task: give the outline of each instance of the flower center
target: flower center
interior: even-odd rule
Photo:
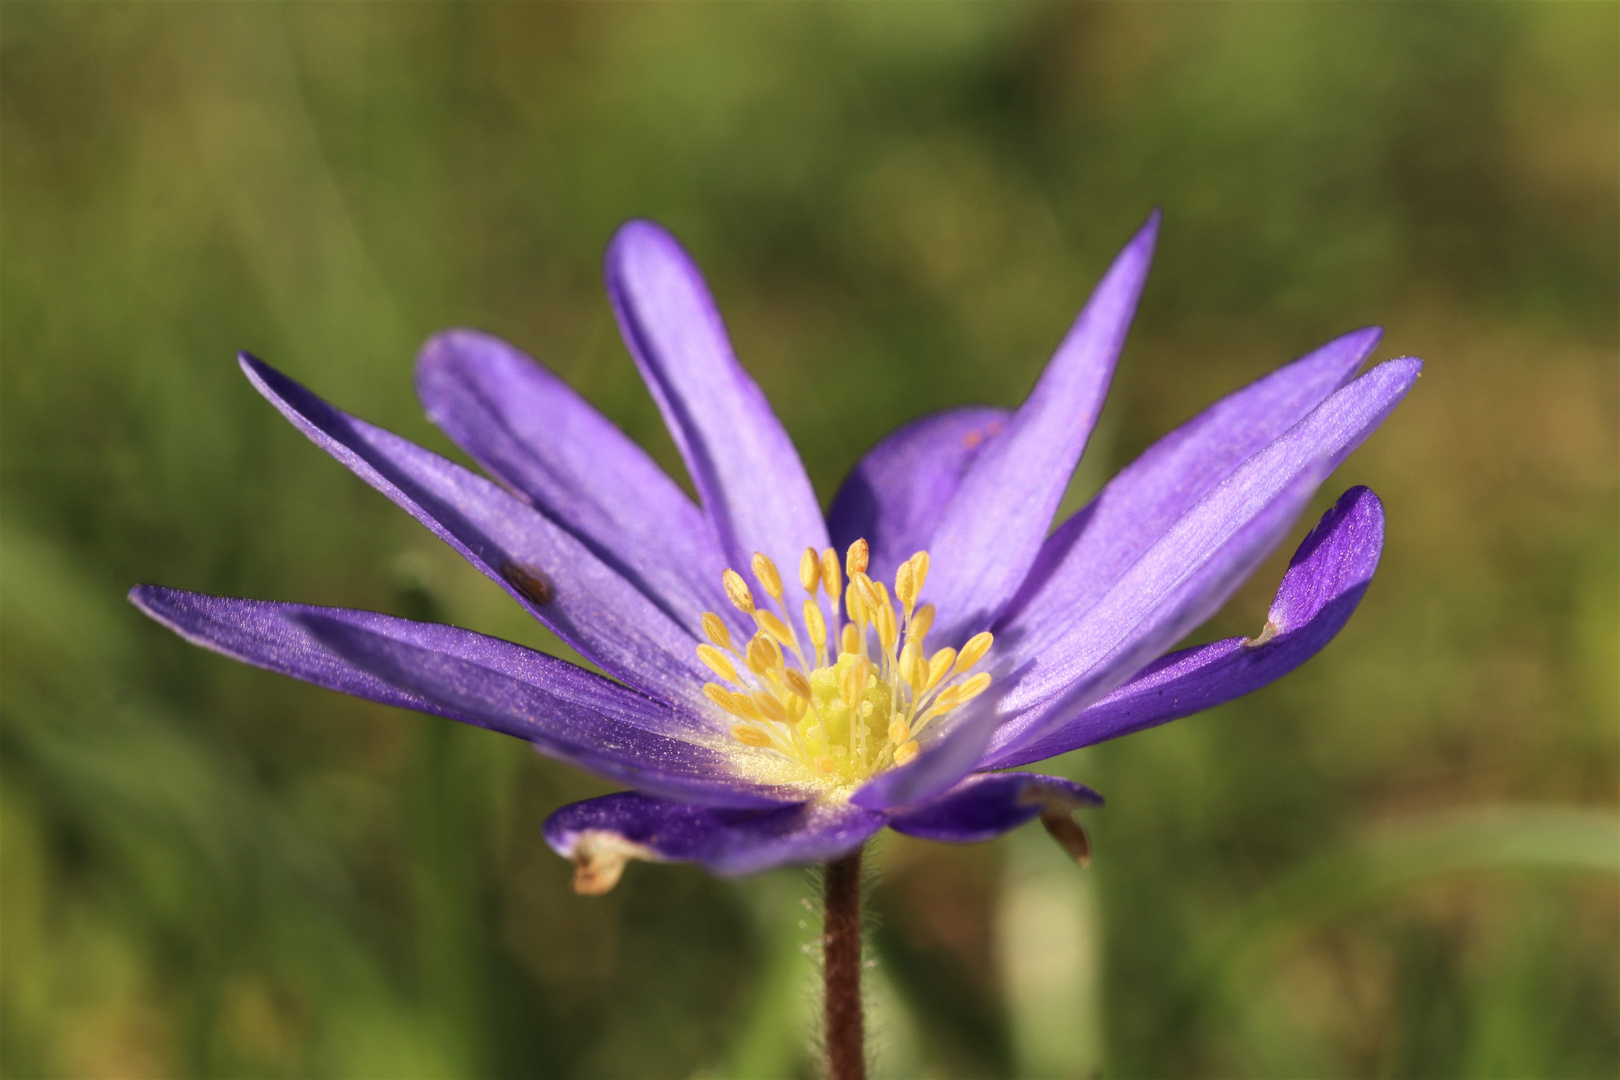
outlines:
[[[993,640],[988,631],[974,635],[959,650],[947,647],[928,655],[923,647],[934,616],[933,604],[916,605],[930,568],[927,551],[919,551],[897,569],[893,592],[867,575],[869,546],[863,538],[850,546],[842,569],[834,549],[805,549],[798,574],[807,597],[796,614],[790,610],[776,565],[761,553],[754,554],[751,569],[777,610],[760,607],[740,574],[726,569],[722,582],[731,603],[754,620],[757,632],[739,650],[718,615],[706,612],[702,620],[708,642],[697,646],[698,657],[722,681],[705,684],[705,694],[736,721],[729,733],[746,746],[772,750],[828,782],[851,785],[887,768],[907,764],[920,752],[917,737],[928,725],[984,691],[992,681],[989,673],[968,674],[985,656]]]

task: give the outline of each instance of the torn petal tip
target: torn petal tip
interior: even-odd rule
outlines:
[[[1040,821],[1050,836],[1082,867],[1088,866],[1091,848],[1088,835],[1082,826],[1073,818],[1071,809],[1054,807],[1043,811],[1040,815]]]
[[[611,891],[619,881],[630,858],[652,861],[657,857],[651,849],[627,840],[617,833],[595,830],[581,833],[574,843],[571,854],[576,870],[571,884],[578,895],[599,896]]]

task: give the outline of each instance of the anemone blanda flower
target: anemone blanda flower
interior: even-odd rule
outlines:
[[[1380,335],[1372,328],[1343,336],[1216,403],[1156,443],[1053,532],[1048,528],[1099,411],[1146,275],[1158,227],[1155,213],[1112,265],[1018,410],[963,406],[920,418],[889,434],[860,460],[823,515],[794,447],[757,386],[738,363],[700,271],[669,233],[647,221],[625,224],[606,253],[607,288],[624,338],[666,421],[702,501],[695,506],[648,456],[558,378],[508,344],[469,330],[435,336],[420,356],[416,386],[429,417],[490,474],[492,481],[335,408],[252,356],[240,357],[249,381],[309,438],[447,542],[611,680],[542,653],[467,630],[360,611],[210,596],[143,584],[129,594],[142,610],[197,645],[332,689],[493,729],[632,790],[562,807],[544,825],[549,845],[574,861],[580,891],[611,889],[628,858],[696,862],[725,875],[840,858],[884,827],[939,841],[978,842],[1040,815],[1061,841],[1084,843],[1070,812],[1101,798],[1073,781],[1008,769],[1194,713],[1253,690],[1303,663],[1339,631],[1367,588],[1382,548],[1383,508],[1367,488],[1348,490],[1297,549],[1260,634],[1163,654],[1211,615],[1283,538],[1322,481],[1391,411],[1419,375],[1418,360],[1394,359],[1353,377]]]

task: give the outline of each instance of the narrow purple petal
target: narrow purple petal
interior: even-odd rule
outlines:
[[[757,385],[735,359],[723,322],[698,268],[669,232],[648,221],[630,221],[621,228],[608,249],[605,266],[607,287],[623,336],[683,456],[730,566],[752,580],[749,561],[756,550],[769,556],[790,580],[805,546],[822,547],[828,542],[820,507],[794,446]]]
[[[572,647],[613,675],[666,701],[700,702],[705,673],[695,656],[695,637],[570,534],[494,484],[441,457],[337,409],[256,358],[243,354],[241,366],[254,386],[315,443],[424,524],[503,588]]]
[[[1186,560],[1197,557],[1200,548],[1271,500],[1275,493],[1307,472],[1324,478],[1383,421],[1416,382],[1422,362],[1408,358],[1383,363],[1336,392],[1294,426],[1244,462],[1187,511],[1122,574],[1118,574],[1106,593],[1093,603],[1076,608],[1072,598],[1061,593],[1050,603],[1037,593],[1019,615],[1000,626],[997,639],[1004,656],[1019,663],[1055,654],[1064,655],[1063,665],[1076,672],[1093,661],[1096,619],[1092,613],[1134,589],[1152,591],[1158,575],[1175,572]]]
[[[701,511],[640,447],[553,373],[516,348],[492,336],[469,330],[452,330],[432,337],[419,356],[416,375],[417,392],[430,419],[493,476],[530,501],[549,519],[566,529],[600,560],[619,573],[680,624],[695,631],[705,610],[727,610],[719,579],[725,563]]]
[[[1196,713],[1248,693],[1284,675],[1314,655],[1342,629],[1369,586],[1381,553],[1384,519],[1381,503],[1370,490],[1359,486],[1346,492],[1305,539],[1291,562],[1269,612],[1265,631],[1257,639],[1231,638],[1164,656],[1123,686],[1044,737],[1020,744],[1009,743],[1010,730],[998,732],[981,767],[995,769],[1027,764]]]
[[[883,826],[884,816],[843,803],[815,801],[772,810],[754,811],[695,806],[633,793],[619,793],[561,807],[544,823],[544,836],[553,850],[577,864],[576,888],[583,892],[600,892],[612,887],[627,859],[698,863],[721,875],[744,875],[788,864],[813,864],[829,862],[852,851]]]
[[[1014,649],[991,661],[997,678],[988,692],[961,710],[962,718],[927,742],[914,762],[881,774],[853,794],[852,803],[876,809],[913,803],[941,794],[978,765],[993,736],[1003,731],[1009,739],[1035,740],[1069,716],[1110,693],[1214,613],[1285,535],[1323,477],[1315,472],[1299,475],[1257,507],[1245,507],[1242,516],[1215,520],[1190,514],[1115,587],[1060,644],[1039,657],[1020,659]]]
[[[972,463],[940,521],[931,543],[934,594],[939,610],[936,632],[941,643],[951,644],[991,625],[1021,584],[1037,556],[1058,505],[1098,415],[1148,271],[1160,221],[1157,210],[1116,259],[1088,301],[1032,391],[1001,434]]]
[[[912,421],[886,436],[861,458],[835,495],[828,513],[828,526],[834,548],[841,552],[860,537],[870,544],[869,574],[877,580],[891,580],[900,563],[929,545],[938,523],[967,469],[1005,426],[1012,413],[994,407],[964,407],[940,412]]]
[[[576,705],[656,734],[705,742],[724,729],[708,712],[666,704],[539,651],[455,626],[409,620],[369,611],[217,596],[142,584],[129,591],[129,599],[146,614],[194,644],[250,664],[323,687],[386,704],[446,716],[444,704],[429,696],[408,692],[351,663],[310,633],[306,620],[315,617],[473,663]],[[527,732],[507,732],[526,739]]]
[[[953,843],[973,843],[989,840],[1047,812],[1067,813],[1081,806],[1099,806],[1104,799],[1086,786],[1065,779],[1024,772],[1006,772],[968,777],[947,793],[920,806],[890,812],[888,825],[896,831],[925,839]]]
[[[455,627],[411,621],[371,612],[212,596],[153,586],[136,586],[129,598],[145,613],[193,643],[255,666],[387,705],[429,713],[527,740],[548,754],[627,784],[712,803],[752,806],[781,804],[781,793],[729,777],[733,762],[725,754],[687,740],[712,738],[704,717],[657,701],[546,654]]]
[[[1291,428],[1348,381],[1379,340],[1380,330],[1368,328],[1345,335],[1218,401],[1158,441],[1105,486],[1092,502],[1049,536],[1017,596],[1000,617],[998,631],[1017,624],[1018,617],[1032,602],[1076,616],[1094,603],[1180,516],[1242,463]]]
[[[735,772],[737,757],[718,749],[651,731],[622,719],[624,711],[639,715],[644,707],[632,702],[634,692],[601,680],[590,695],[580,695],[576,679],[567,697],[475,662],[378,633],[348,620],[313,614],[298,617],[316,640],[353,665],[405,691],[436,703],[453,718],[525,739],[545,754],[610,780],[650,793],[704,804],[737,807],[766,807],[802,799],[804,794],[747,780]]]

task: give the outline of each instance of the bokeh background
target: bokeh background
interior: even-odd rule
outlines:
[[[426,532],[302,439],[239,376],[232,354],[249,348],[344,407],[448,454],[411,394],[412,354],[432,330],[465,324],[500,333],[551,365],[686,481],[615,331],[599,282],[599,253],[623,218],[650,215],[673,227],[707,269],[742,357],[774,402],[825,498],[864,448],[906,418],[960,402],[1017,403],[1107,262],[1155,204],[1166,210],[1156,269],[1069,505],[1206,402],[1341,332],[1372,322],[1388,328],[1377,356],[1424,356],[1423,381],[1318,500],[1365,482],[1387,501],[1388,543],[1378,578],[1346,632],[1309,666],[1249,699],[1055,762],[1111,799],[1087,817],[1097,857],[1081,872],[1033,827],[977,848],[884,841],[873,861],[870,993],[882,1076],[1613,1077],[1620,1069],[1620,719],[1617,715],[1617,301],[1620,9],[1611,4],[584,5],[7,3],[0,9],[3,683],[0,771],[0,1067],[8,1077],[796,1076],[815,1072],[806,1045],[813,885],[796,869],[730,883],[686,867],[633,866],[611,896],[579,899],[538,829],[550,809],[608,788],[491,734],[335,696],[188,647],[124,602],[136,581],[441,619],[547,649],[556,643]],[[1199,638],[1255,631],[1286,559],[1284,550]]]

